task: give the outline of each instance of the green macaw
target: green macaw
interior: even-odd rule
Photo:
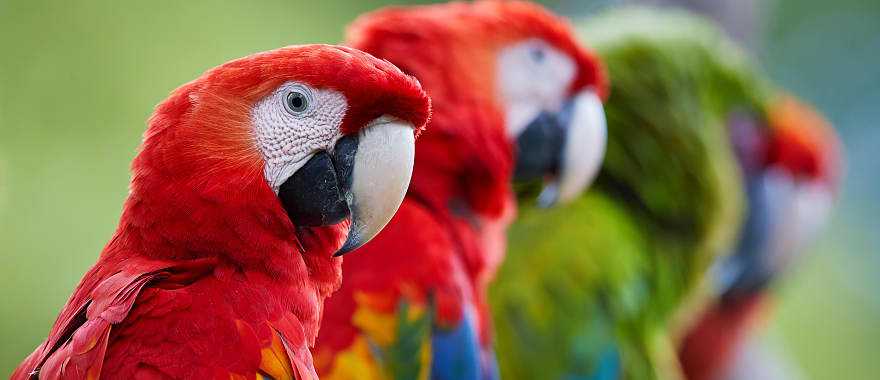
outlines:
[[[687,12],[642,8],[624,8],[606,12],[576,25],[583,42],[594,48],[606,65],[611,83],[610,96],[605,105],[608,125],[608,142],[605,161],[593,187],[585,195],[565,207],[542,209],[523,201],[518,219],[509,232],[509,252],[490,293],[497,337],[496,347],[502,379],[630,379],[680,378],[676,355],[676,335],[696,295],[703,293],[707,269],[720,256],[732,250],[745,212],[746,190],[740,162],[727,124],[739,114],[760,124],[774,95],[744,54],[711,23]],[[534,185],[518,189],[522,198],[532,199]]]

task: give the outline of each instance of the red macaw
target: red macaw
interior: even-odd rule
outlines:
[[[12,379],[180,378],[195,379],[316,379],[309,348],[317,335],[323,300],[340,285],[342,258],[334,257],[366,242],[389,220],[402,199],[411,175],[414,156],[414,134],[427,122],[430,102],[417,81],[387,62],[351,48],[322,45],[291,46],[231,61],[180,87],[155,109],[134,164],[130,190],[117,231],[63,308],[48,337],[13,373]]]
[[[826,220],[838,191],[841,166],[839,141],[830,125],[812,108],[790,97],[782,97],[769,105],[767,117],[769,128],[760,130],[747,122],[731,122],[732,139],[748,186],[749,209],[736,251],[717,266],[716,280],[720,295],[697,320],[684,337],[679,354],[686,378],[694,380],[713,380],[725,378],[737,356],[756,326],[765,316],[772,297],[768,287],[804,250]]]
[[[486,289],[505,253],[505,231],[515,212],[511,180],[545,180],[539,201],[549,204],[574,198],[591,180],[601,163],[605,141],[605,121],[600,98],[607,92],[603,71],[593,54],[578,45],[567,23],[537,5],[524,2],[481,1],[438,5],[388,8],[362,16],[348,29],[348,44],[390,61],[419,79],[433,100],[434,110],[428,131],[418,140],[413,180],[400,210],[386,229],[344,264],[346,276],[340,291],[327,302],[315,352],[317,372],[325,379],[431,378],[438,379],[496,378],[495,360],[492,353]]]

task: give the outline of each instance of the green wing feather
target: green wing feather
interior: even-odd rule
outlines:
[[[419,353],[430,339],[433,311],[432,306],[425,312],[414,318],[410,318],[410,304],[406,301],[401,299],[397,311],[397,325],[396,340],[393,345],[384,349],[382,353],[387,373],[394,379],[417,379],[423,376],[427,371],[426,364]]]
[[[368,340],[372,358],[381,368],[382,377],[390,379],[423,379],[428,377],[430,363],[430,352],[423,352],[430,349],[431,328],[434,310],[433,304],[429,302],[426,311],[424,306],[415,306],[406,299],[401,297],[394,312],[394,322],[389,326],[384,327],[394,329],[393,339],[390,343],[382,345],[372,339]],[[365,379],[367,374],[361,374]]]

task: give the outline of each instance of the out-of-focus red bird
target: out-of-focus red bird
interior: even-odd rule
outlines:
[[[772,294],[769,288],[781,273],[808,248],[808,244],[827,220],[839,186],[841,163],[839,142],[832,128],[814,109],[790,97],[780,97],[768,106],[767,117],[768,128],[759,130],[744,124],[732,123],[732,136],[748,187],[749,209],[736,252],[719,264],[716,279],[721,294],[697,320],[685,336],[680,349],[680,358],[686,377],[692,380],[714,380],[726,378],[728,372],[748,339],[765,316],[772,301]]]
[[[352,379],[405,378],[464,379],[491,378],[496,376],[485,291],[505,253],[505,230],[515,212],[511,183],[515,176],[519,179],[545,181],[539,201],[547,205],[573,198],[590,182],[603,158],[605,139],[605,122],[600,99],[607,87],[597,58],[577,44],[566,22],[536,5],[523,2],[484,1],[426,6],[389,8],[362,16],[349,28],[348,44],[390,61],[419,79],[433,100],[434,110],[428,131],[419,139],[412,183],[400,211],[380,235],[344,264],[346,277],[341,290],[328,301],[315,353],[317,370],[323,379]]]
[[[11,378],[70,379],[120,378],[129,379],[185,378],[190,379],[229,378],[316,379],[309,348],[317,335],[323,300],[340,285],[342,259],[335,257],[368,241],[390,218],[400,203],[410,178],[414,156],[414,133],[424,125],[429,114],[429,100],[416,80],[386,62],[351,48],[323,45],[290,46],[235,60],[213,69],[175,91],[155,109],[132,169],[133,177],[117,231],[62,310],[47,339],[17,369]]]

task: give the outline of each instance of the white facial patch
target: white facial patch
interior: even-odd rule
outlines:
[[[773,240],[768,248],[768,260],[773,268],[782,268],[803,254],[808,245],[820,232],[829,218],[834,202],[834,198],[830,190],[822,183],[800,180],[791,176],[786,170],[778,167],[772,167],[763,175],[764,186],[763,190],[773,213],[776,217],[771,224]]]
[[[297,170],[303,166],[314,153],[323,150],[331,151],[337,140],[342,136],[341,125],[348,107],[346,99],[340,92],[324,89],[315,89],[301,83],[287,82],[254,105],[251,118],[256,138],[265,161],[264,175],[271,188],[277,193],[280,186]]]
[[[556,112],[560,110],[565,99],[570,85],[575,78],[577,68],[573,59],[540,39],[529,39],[503,49],[498,55],[498,90],[505,108],[508,135],[513,138],[519,135],[534,118],[542,111]]]

